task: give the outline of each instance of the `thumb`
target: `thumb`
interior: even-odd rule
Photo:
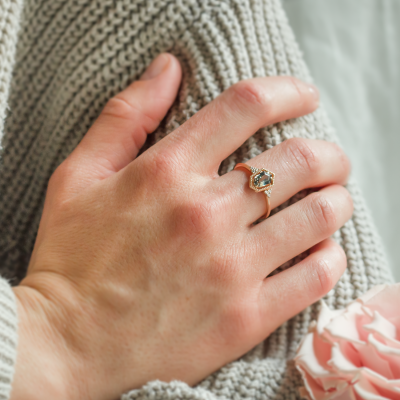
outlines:
[[[181,69],[178,60],[170,54],[163,53],[152,62],[139,81],[134,82],[124,90],[109,100],[98,118],[77,147],[65,161],[57,169],[52,178],[52,187],[56,190],[62,186],[64,194],[72,194],[98,180],[104,179],[122,169],[134,159],[145,142],[147,135],[155,130],[175,100],[181,79]]]

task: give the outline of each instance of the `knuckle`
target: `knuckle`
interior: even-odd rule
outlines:
[[[264,112],[271,107],[272,98],[271,97],[256,80],[252,79],[241,81],[232,86],[230,90],[232,91],[235,100],[238,100],[239,106],[244,106],[252,110],[256,107],[255,111],[259,112],[260,108],[262,108]]]
[[[151,182],[164,188],[167,185],[172,187],[176,186],[176,180],[179,175],[180,167],[181,163],[179,158],[177,152],[170,148],[164,148],[153,152],[149,151],[144,158],[142,171],[145,171],[146,180]]]
[[[179,212],[183,218],[183,222],[186,227],[186,232],[191,236],[200,236],[209,235],[213,236],[213,228],[215,225],[215,219],[217,215],[216,204],[215,202],[197,199],[198,200],[191,201],[181,206]]]
[[[120,98],[118,95],[108,100],[102,112],[102,116],[109,116],[122,119],[134,119],[139,111],[131,104],[121,97]]]
[[[288,81],[291,86],[292,84],[293,91],[298,94],[299,100],[302,104],[304,100],[304,94],[300,88],[298,79],[292,76],[287,76],[286,78]]]
[[[53,187],[58,186],[65,181],[65,179],[72,175],[72,170],[69,162],[67,158],[58,166],[52,174],[49,181],[49,187]]]
[[[306,139],[298,138],[292,138],[287,141],[287,149],[289,162],[295,167],[298,173],[305,177],[309,178],[313,178],[319,174],[321,163],[317,153],[316,152]]]
[[[339,166],[343,168],[342,169],[347,178],[348,174],[349,175],[351,168],[351,163],[349,158],[344,151],[339,145],[335,143],[331,143],[332,146],[337,155],[337,158]]]
[[[159,174],[162,175],[174,173],[175,171],[178,167],[177,163],[176,156],[173,152],[166,150],[158,152],[154,159],[154,168],[156,176]]]
[[[310,196],[312,197],[311,202],[312,212],[315,219],[317,225],[319,229],[323,234],[328,235],[332,234],[336,230],[337,220],[336,213],[331,201],[325,194],[321,193],[314,193]]]
[[[64,191],[68,186],[68,182],[73,182],[74,178],[75,169],[73,165],[68,158],[56,168],[50,177],[47,188],[47,195],[53,199],[52,203],[52,207],[59,207],[69,198],[68,191]]]
[[[52,174],[50,177],[48,184],[48,189],[53,188],[59,184],[62,180],[62,173],[60,169],[61,163]]]
[[[314,273],[315,278],[317,285],[313,285],[316,290],[316,296],[321,297],[327,293],[334,287],[335,283],[334,275],[332,270],[328,263],[325,259],[322,258],[315,260],[312,266]]]
[[[346,267],[347,267],[347,258],[346,254],[344,250],[340,245],[335,242],[334,241],[335,245],[333,249],[333,250],[335,258],[336,261],[334,265],[343,272]]]
[[[353,213],[354,209],[354,205],[352,197],[349,191],[344,187],[342,187],[343,191],[343,194],[345,198],[346,203],[346,207],[347,207],[350,213],[350,215]]]

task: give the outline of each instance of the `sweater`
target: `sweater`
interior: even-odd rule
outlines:
[[[39,0],[0,0],[0,135],[2,139],[0,170],[0,274],[3,278],[0,282],[0,399],[7,399],[10,391],[16,355],[17,331],[16,305],[10,283],[16,285],[25,275],[41,215],[48,180],[55,169],[78,144],[109,99],[139,77],[154,58],[166,50],[179,58],[183,72],[183,80],[177,100],[160,126],[148,139],[145,149],[178,127],[227,88],[239,80],[260,76],[291,75],[308,82],[312,80],[279,0]],[[299,342],[316,316],[320,306],[318,302],[293,318],[244,356],[222,368],[193,388],[182,382],[149,382],[143,387],[122,395],[123,400],[172,399],[292,399],[300,397],[297,389],[303,385],[292,360]],[[331,308],[341,308],[376,284],[392,281],[379,240],[361,194],[355,182],[351,181],[347,186],[354,200],[354,216],[333,236],[346,252],[348,267],[336,286],[324,299]],[[232,170],[236,162],[244,162],[289,138],[300,137],[337,141],[333,128],[322,106],[312,114],[262,128],[221,164],[220,174]],[[308,192],[304,190],[274,211],[278,211],[304,197]],[[279,268],[289,268],[301,259],[302,255]]]

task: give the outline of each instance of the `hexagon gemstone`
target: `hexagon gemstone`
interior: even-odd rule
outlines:
[[[262,171],[261,172],[257,174],[254,178],[253,183],[254,181],[254,186],[260,188],[264,187],[272,183],[271,181],[272,177],[268,172]]]

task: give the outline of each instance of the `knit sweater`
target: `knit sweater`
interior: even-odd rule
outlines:
[[[35,240],[49,178],[54,170],[77,145],[109,99],[141,75],[150,62],[161,52],[168,51],[179,58],[183,71],[183,81],[176,101],[164,121],[146,143],[147,148],[175,129],[235,82],[256,76],[293,75],[308,82],[312,81],[279,0],[35,0],[0,0],[0,137],[4,118],[0,172],[0,274],[6,279],[0,280],[0,399],[8,399],[16,356],[17,326],[15,301],[8,282],[16,284],[23,278]],[[222,368],[195,387],[190,387],[182,382],[163,383],[155,381],[122,396],[123,400],[144,399],[293,399],[299,397],[298,391],[301,381],[292,361],[297,345],[320,308],[316,303],[283,325],[266,340],[240,359]],[[347,186],[354,200],[354,215],[334,236],[347,254],[348,267],[337,285],[324,299],[331,308],[341,308],[374,285],[392,280],[381,250],[381,246],[356,183],[352,182]],[[246,161],[291,137],[303,137],[336,141],[335,133],[324,111],[322,107],[312,114],[266,127],[260,130],[221,164],[220,173],[224,174],[232,169],[236,163]],[[305,190],[281,206],[275,212],[297,201],[306,195]],[[305,256],[300,256],[280,268],[288,268]]]

